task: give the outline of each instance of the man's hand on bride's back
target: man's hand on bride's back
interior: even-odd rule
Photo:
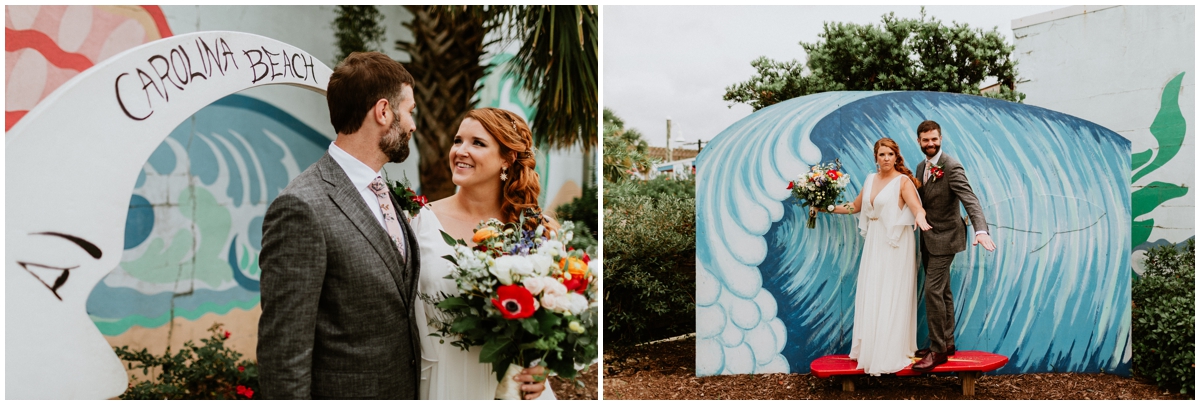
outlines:
[[[538,399],[546,388],[546,371],[544,367],[540,366],[526,368],[518,375],[514,376],[514,380],[522,383],[521,390],[526,393],[525,398],[527,400]]]

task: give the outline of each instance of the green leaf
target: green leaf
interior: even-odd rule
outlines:
[[[442,257],[456,266],[458,266],[457,260],[455,256],[453,255],[444,255]],[[452,275],[448,275],[444,278],[450,279],[453,279]]]
[[[436,304],[437,308],[448,311],[465,310],[470,308],[467,300],[459,296],[452,296],[444,299]]]
[[[450,331],[454,333],[464,333],[478,328],[480,322],[479,318],[468,316],[456,319],[451,326]]]
[[[538,330],[539,323],[537,319],[533,317],[525,318],[520,320],[521,325],[523,329],[532,334],[536,334]]]
[[[562,321],[561,317],[548,310],[543,309],[536,312],[534,316],[537,320],[541,328],[542,335],[550,335],[561,322]]]
[[[490,340],[482,346],[480,353],[479,361],[482,363],[495,363],[506,357],[505,353],[513,347],[513,342],[511,338],[507,336],[498,336],[494,339]]]
[[[456,246],[458,244],[455,239],[443,230],[440,232],[445,242],[452,247]]]

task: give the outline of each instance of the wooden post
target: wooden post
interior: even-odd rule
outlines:
[[[842,383],[842,387],[843,391],[848,392],[854,392],[854,378],[850,376],[844,376],[839,378]]]
[[[963,395],[969,397],[974,396],[975,392],[975,385],[976,379],[981,376],[981,372],[960,372],[959,374],[962,384]]]

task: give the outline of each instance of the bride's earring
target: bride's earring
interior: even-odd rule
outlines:
[[[500,178],[502,181],[506,181],[507,179],[508,178],[506,173],[507,167],[502,167],[502,172],[500,176]]]

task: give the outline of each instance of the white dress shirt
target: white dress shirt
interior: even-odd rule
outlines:
[[[384,222],[379,200],[375,194],[369,187],[376,177],[381,177],[381,171],[374,171],[368,166],[332,142],[328,150],[330,155],[340,166],[353,184],[381,227],[386,231],[387,227]]]

